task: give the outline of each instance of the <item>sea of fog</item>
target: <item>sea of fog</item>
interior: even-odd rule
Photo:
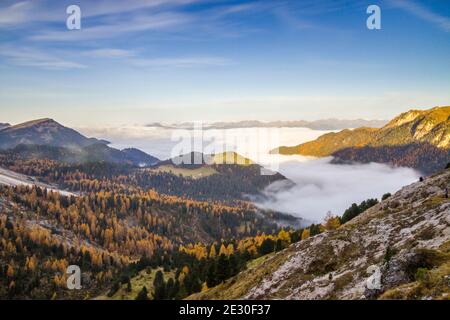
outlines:
[[[168,129],[160,127],[130,126],[126,127],[98,128],[78,128],[76,129],[88,136],[107,140],[111,142],[110,146],[116,148],[120,149],[132,147],[140,149],[162,160],[171,158],[173,150],[179,150],[178,146],[188,138],[192,138],[185,150],[186,154],[193,150],[206,153],[217,153],[225,151],[235,151],[258,162],[264,162],[267,157],[269,150],[273,149],[281,145],[294,145],[315,139],[321,135],[331,131],[325,131],[313,130],[306,128],[251,128],[229,129],[193,130],[179,129],[181,130]],[[197,144],[200,141],[202,145]]]
[[[255,203],[257,206],[285,212],[315,222],[320,222],[328,212],[340,215],[353,203],[358,203],[369,198],[379,198],[387,192],[393,193],[402,187],[418,180],[420,173],[408,168],[393,168],[386,165],[373,163],[369,164],[337,165],[330,163],[331,157],[318,159],[310,157],[270,155],[269,151],[281,145],[291,146],[315,139],[328,131],[313,130],[306,128],[255,128],[193,131],[195,130],[175,130],[157,127],[145,127],[131,126],[115,128],[79,128],[80,131],[89,136],[105,139],[111,142],[111,146],[119,149],[135,147],[161,159],[167,159],[179,153],[187,153],[193,150],[208,153],[215,153],[223,151],[235,151],[266,167],[279,172],[295,183],[294,187],[286,189],[283,183],[274,183],[266,189],[267,200]]]

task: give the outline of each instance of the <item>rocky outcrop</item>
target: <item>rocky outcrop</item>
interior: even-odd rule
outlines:
[[[450,185],[450,169],[442,173],[405,187],[392,196],[371,208],[339,228],[299,242],[271,257],[255,268],[244,272],[224,285],[221,289],[231,293],[227,296],[220,295],[213,290],[195,298],[203,299],[227,298],[262,299],[376,299],[400,286],[417,282],[417,274],[430,272],[439,279],[445,277],[447,271],[433,272],[439,269],[441,264],[450,261],[450,201],[447,196]],[[441,298],[448,294],[449,287],[442,286],[441,289],[433,291],[432,298]],[[414,298],[423,298],[416,291]]]

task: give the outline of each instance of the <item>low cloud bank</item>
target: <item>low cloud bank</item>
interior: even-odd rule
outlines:
[[[241,128],[237,129],[225,129],[203,130],[203,147],[211,146],[219,152],[228,151],[235,151],[257,162],[264,162],[272,160],[273,157],[268,155],[269,151],[282,145],[289,146],[295,145],[312,140],[330,131],[313,130],[308,128]],[[121,127],[106,127],[76,128],[81,132],[87,136],[105,139],[111,142],[111,146],[120,149],[134,147],[146,152],[163,160],[171,158],[172,149],[179,143],[180,138],[172,139],[172,135],[177,130],[155,127],[127,126]],[[194,151],[202,152],[206,150],[198,149],[185,150],[185,154]],[[181,130],[193,135],[199,135],[191,130]],[[272,137],[262,134],[264,132],[269,133],[277,133]],[[239,140],[244,138],[244,142]]]
[[[387,192],[394,193],[402,187],[418,180],[420,173],[408,168],[395,168],[382,164],[372,163],[368,164],[338,165],[330,164],[331,157],[318,159],[298,159],[281,163],[278,171],[294,182],[295,186],[287,189],[285,184],[277,182],[269,186],[265,191],[267,199],[256,203],[259,207],[283,212],[315,222],[321,222],[329,210],[333,215],[341,215],[353,203],[358,203],[369,198],[379,198]]]

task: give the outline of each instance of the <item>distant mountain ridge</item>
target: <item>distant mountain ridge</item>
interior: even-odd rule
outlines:
[[[274,128],[272,127],[281,128],[283,127],[288,128],[309,128],[315,130],[339,130],[349,128],[354,128],[363,126],[376,128],[384,126],[387,122],[386,120],[367,120],[363,119],[347,120],[336,119],[330,118],[332,119],[326,119],[311,121],[302,120],[282,121],[272,121],[266,122],[255,120],[249,120],[234,122],[218,122],[203,124],[203,129],[228,129],[251,128]],[[173,124],[151,123],[146,126],[151,127],[155,127],[171,129],[182,128],[188,129],[189,128],[193,128],[194,123],[186,122],[185,123]]]
[[[132,148],[121,150],[115,149],[108,146],[109,142],[107,141],[94,138],[88,138],[76,131],[60,124],[52,119],[44,118],[23,123],[5,128],[0,131],[0,153],[27,159],[47,159],[67,162],[68,163],[77,163],[101,161],[128,164],[138,166],[146,166],[153,165],[160,160],[139,150]]]
[[[271,151],[271,153],[278,153],[286,155],[298,154],[303,155],[321,157],[333,155],[338,155],[341,161],[352,160],[360,160],[365,158],[365,162],[380,160],[384,156],[371,157],[366,153],[369,149],[360,149],[364,147],[371,147],[371,154],[380,153],[381,149],[377,151],[374,149],[387,147],[396,148],[397,157],[403,157],[400,153],[407,150],[399,147],[405,145],[412,144],[416,151],[419,151],[418,147],[424,144],[430,144],[429,151],[432,147],[445,150],[450,148],[450,106],[444,107],[437,107],[427,110],[413,110],[403,113],[396,117],[383,127],[379,129],[363,127],[352,130],[347,129],[336,133],[329,133],[321,136],[315,140],[291,147],[283,146]],[[355,155],[354,149],[358,149],[359,155],[355,157],[347,157],[346,155]],[[347,152],[342,152],[349,147],[353,149]],[[412,155],[410,147],[408,155]],[[442,153],[438,150],[433,153]]]

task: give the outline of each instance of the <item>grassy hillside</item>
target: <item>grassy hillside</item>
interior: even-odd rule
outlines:
[[[346,129],[337,133],[329,133],[321,136],[317,139],[313,141],[307,142],[297,146],[291,147],[282,146],[277,150],[272,150],[271,153],[277,153],[287,155],[302,154],[300,155],[321,157],[328,156],[340,149],[351,147],[361,147],[367,145],[375,136],[378,129],[370,128],[360,128],[355,130]]]
[[[449,299],[450,292],[449,288],[450,264],[450,241],[448,241],[437,249],[427,251],[427,256],[432,267],[431,269],[421,268],[417,270],[413,281],[407,283],[388,290],[381,295],[379,299],[410,299],[418,299],[422,297],[446,299]]]
[[[131,290],[128,290],[127,284],[122,284],[120,288],[111,296],[106,293],[99,296],[94,299],[96,300],[133,300],[137,298],[138,293],[142,290],[145,285],[149,292],[148,296],[150,300],[153,296],[153,291],[152,293],[153,284],[156,274],[159,270],[163,271],[161,267],[157,269],[149,269],[140,271],[138,275],[130,279],[131,286]],[[175,277],[174,272],[163,272],[165,280]]]
[[[412,110],[402,114],[392,120],[385,126],[379,129],[373,128],[361,128],[353,130],[346,129],[337,133],[332,133],[326,134],[313,141],[308,142],[292,147],[281,147],[271,152],[289,155],[296,154],[321,157],[330,155],[339,150],[352,147],[357,147],[370,146],[375,147],[401,145],[417,142],[429,143],[439,148],[450,148],[450,106],[438,107],[427,110]]]
[[[191,168],[193,169],[183,167],[179,167],[172,165],[166,164],[168,165],[162,165],[155,168],[149,169],[153,172],[160,173],[170,173],[179,176],[191,178],[198,179],[210,176],[218,173],[214,168],[205,166],[196,168]]]
[[[213,155],[213,163],[216,164],[232,164],[243,165],[245,166],[254,164],[253,161],[235,152],[223,152],[225,153],[221,153]]]
[[[232,300],[241,298],[252,286],[255,279],[262,279],[270,270],[274,270],[277,265],[276,263],[270,267],[263,270],[258,269],[259,266],[274,256],[274,254],[269,254],[250,261],[247,265],[247,270],[221,284],[206,291],[194,294],[186,298],[186,300]],[[253,273],[253,277],[249,278],[246,276],[249,272]]]
[[[380,299],[388,298],[429,299],[449,299],[450,289],[448,285],[450,254],[450,200],[446,192],[450,187],[450,169],[437,175],[403,188],[398,192],[337,229],[303,240],[268,258],[217,287],[191,297],[191,299]],[[368,268],[372,266],[379,269],[381,285],[378,289],[367,289]]]

